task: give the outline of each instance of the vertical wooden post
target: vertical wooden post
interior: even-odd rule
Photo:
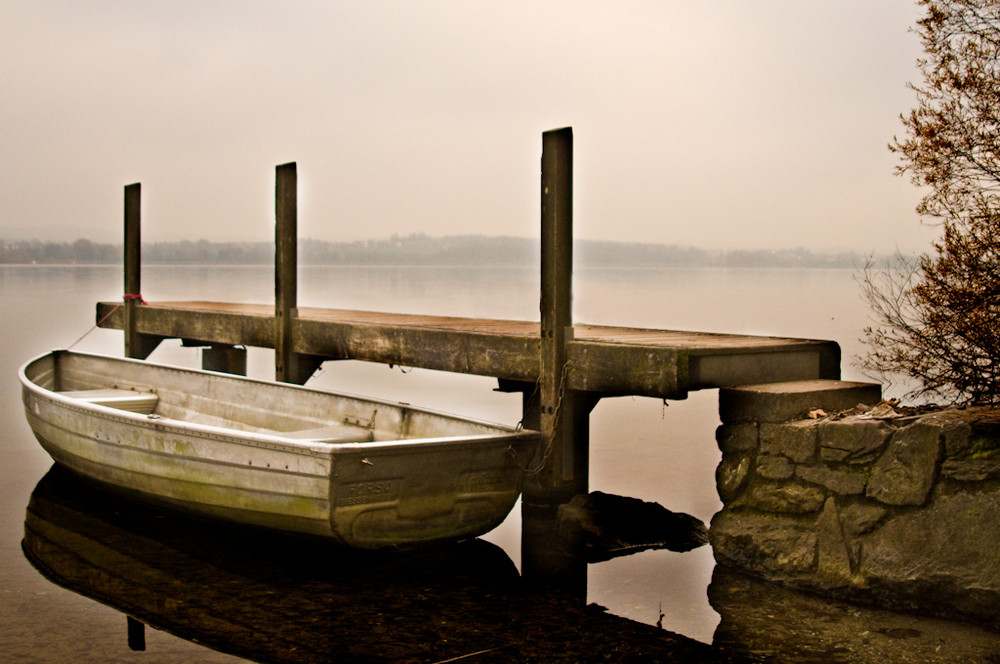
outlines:
[[[532,584],[557,587],[582,600],[586,599],[587,566],[579,551],[579,542],[568,541],[558,534],[558,505],[569,502],[575,495],[588,493],[589,453],[589,414],[600,396],[568,389],[568,376],[572,369],[567,360],[567,342],[572,340],[572,291],[573,137],[571,128],[544,132],[541,168],[541,289],[540,300],[541,330],[538,391],[529,396],[526,392],[523,404],[525,426],[537,426],[542,434],[541,450],[534,463],[542,465],[539,473],[528,476],[522,497],[522,576]]]
[[[141,297],[141,183],[135,183],[124,187],[124,291],[123,300],[125,357],[145,360],[156,347],[163,338],[153,335],[142,334],[138,331],[137,308],[143,303]]]
[[[297,179],[296,162],[276,166],[275,207],[275,251],[275,366],[276,380],[286,382],[297,382],[294,369],[295,362],[292,347],[292,326],[297,304]]]
[[[141,183],[135,183],[124,187],[124,291],[126,295],[137,295],[141,293]]]
[[[147,356],[142,353],[142,345],[137,329],[136,308],[139,304],[138,297],[141,293],[141,183],[134,183],[125,187],[124,192],[124,298],[123,302],[125,357],[143,359]]]
[[[304,384],[322,363],[322,358],[299,354],[294,351],[294,323],[297,316],[297,174],[295,161],[276,167],[275,208],[275,374],[278,381],[300,384]]]
[[[539,396],[540,402],[540,427],[544,440],[545,465],[525,494],[529,502],[556,504],[566,502],[578,493],[586,493],[588,489],[589,413],[596,400],[567,388],[568,373],[571,369],[567,362],[566,343],[572,339],[573,171],[573,136],[571,127],[544,132],[541,171],[541,346]]]

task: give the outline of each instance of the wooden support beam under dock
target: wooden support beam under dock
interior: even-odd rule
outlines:
[[[603,397],[633,395],[682,400],[690,391],[739,385],[820,378],[840,378],[840,350],[836,342],[755,336],[598,326],[577,324],[566,344],[568,388]],[[321,359],[350,359],[494,377],[502,380],[535,384],[539,379],[540,323],[531,322],[309,308],[299,308],[292,324],[292,352]],[[159,338],[177,338],[206,345],[242,345],[274,349],[276,323],[274,306],[209,302],[155,302],[134,308],[136,332]],[[124,329],[125,315],[120,302],[102,302],[97,304],[97,317],[103,328]]]

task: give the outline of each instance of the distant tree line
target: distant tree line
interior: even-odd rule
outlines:
[[[0,263],[9,264],[43,263],[47,264],[92,263],[96,264],[122,262],[122,247],[108,244],[99,244],[83,239],[70,243],[44,242],[35,240],[29,241],[8,241],[0,240]]]
[[[675,245],[586,241],[578,241],[575,247],[574,263],[581,266],[606,267],[622,266],[649,267],[655,266],[672,267],[800,267],[853,268],[864,262],[864,258],[859,254],[849,251],[817,253],[801,248],[791,249],[725,250],[711,250]]]
[[[431,237],[421,233],[378,240],[335,242],[305,239],[299,241],[298,258],[300,265],[492,265],[537,266],[540,247],[538,239],[509,237],[461,236]],[[681,246],[584,240],[575,242],[574,264],[579,267],[809,267],[854,268],[864,263],[866,258],[851,252],[818,253],[803,249],[722,251]],[[211,242],[203,240],[143,244],[142,259],[144,264],[181,264],[268,265],[274,261],[274,248],[271,242]],[[82,239],[69,243],[33,241],[0,241],[0,264],[117,264],[122,262],[122,245],[97,243]]]

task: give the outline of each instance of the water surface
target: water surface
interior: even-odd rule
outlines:
[[[0,594],[0,653],[14,661],[232,661],[254,653],[223,654],[158,630],[146,630],[146,653],[130,652],[125,637],[125,619],[119,611],[48,581],[28,563],[21,549],[28,500],[52,464],[28,431],[21,410],[16,368],[30,357],[72,344],[94,324],[94,302],[121,297],[121,271],[117,267],[0,267],[0,303],[4,311],[0,360],[0,414],[5,422],[0,449]],[[843,347],[845,379],[864,379],[849,362],[861,349],[858,339],[868,317],[849,270],[667,269],[579,270],[574,279],[574,319],[585,323],[830,339]],[[653,501],[708,522],[721,505],[715,492],[717,393],[695,392],[685,401],[666,403],[645,397],[602,400],[592,416],[590,489]],[[299,305],[384,311],[537,320],[539,283],[535,270],[515,268],[302,267],[300,272]],[[656,625],[709,645],[719,635],[730,641],[747,641],[725,605],[734,605],[740,584],[717,577],[709,546],[683,554],[660,549],[587,566],[585,602],[607,608],[607,617],[654,629]],[[498,393],[493,379],[352,362],[329,362],[309,385],[384,398],[509,424],[520,420],[520,395]],[[272,270],[265,267],[146,267],[143,276],[143,294],[148,300],[203,299],[268,303],[273,296]],[[517,573],[521,563],[521,515],[517,508],[503,525],[483,538],[480,550],[490,561],[487,579]],[[958,632],[932,631],[947,649],[953,640],[988,644],[952,661],[979,661],[994,636],[957,626]],[[76,350],[122,355],[121,332],[94,329],[75,346]],[[167,341],[149,360],[198,367],[198,351]],[[931,631],[930,624],[907,616],[909,628],[889,627],[882,641],[900,647]],[[251,349],[248,373],[267,379],[273,370],[272,352]],[[820,625],[849,610],[827,603],[816,619]],[[863,661],[859,645],[828,661]],[[811,661],[800,646],[796,659],[786,653],[781,661]],[[435,651],[427,650],[416,661],[434,661]],[[819,640],[814,651],[830,651],[830,642]],[[781,644],[756,645],[757,650],[780,650]],[[798,625],[807,624],[806,612],[797,616]]]

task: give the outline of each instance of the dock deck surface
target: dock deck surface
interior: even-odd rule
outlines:
[[[689,391],[739,385],[823,378],[839,378],[840,350],[836,342],[757,336],[602,326],[576,324],[567,346],[569,388],[607,396],[636,395],[682,400]],[[506,380],[533,383],[539,379],[540,323],[535,322],[300,307],[293,322],[293,352],[325,359],[352,359],[495,377]],[[275,306],[267,305],[192,301],[151,303],[136,307],[136,329],[140,334],[207,344],[227,344],[274,348],[275,342]],[[124,329],[124,314],[117,301],[97,304],[97,318],[103,328]]]

